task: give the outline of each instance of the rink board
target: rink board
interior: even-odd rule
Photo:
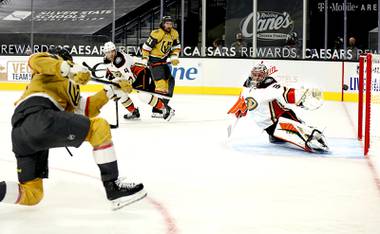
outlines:
[[[356,81],[358,76],[356,67],[357,63],[350,62],[326,61],[284,60],[233,59],[227,58],[181,58],[181,62],[179,66],[171,68],[172,74],[175,78],[176,82],[175,94],[207,94],[230,95],[238,95],[242,85],[253,65],[262,61],[269,67],[277,81],[290,87],[316,87],[323,91],[325,100],[342,100],[342,83],[347,84],[349,88],[344,94],[343,99],[347,101],[355,101],[357,92]],[[0,90],[20,90],[24,89],[26,84],[31,79],[30,69],[27,62],[28,56],[0,56]],[[102,57],[76,57],[75,60],[78,64],[84,61],[91,66],[102,61]],[[82,88],[83,91],[92,92],[102,89],[102,85],[90,83]]]

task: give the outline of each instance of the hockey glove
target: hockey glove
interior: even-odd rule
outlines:
[[[116,80],[116,82],[120,85],[120,89],[124,92],[127,93],[131,93],[133,88],[131,82],[129,80],[123,79],[119,79],[121,80]]]
[[[245,100],[243,96],[239,96],[239,97],[236,103],[231,108],[227,113],[228,114],[235,114],[236,118],[240,118],[246,116],[247,112],[247,106]]]
[[[63,61],[60,66],[61,74],[62,76],[67,77],[72,80],[76,83],[81,85],[85,85],[90,80],[91,76],[89,70],[82,66],[76,64],[70,61]]]
[[[298,104],[297,105],[305,109],[310,110],[315,110],[321,107],[323,103],[322,96],[322,92],[318,89],[314,88],[312,89],[308,89],[304,90],[304,92]]]
[[[172,55],[171,58],[171,63],[173,66],[177,66],[179,63],[179,61],[178,56],[174,55]]]
[[[82,85],[86,85],[91,78],[90,72],[88,71],[81,71],[76,73],[75,73],[72,80],[76,83]]]

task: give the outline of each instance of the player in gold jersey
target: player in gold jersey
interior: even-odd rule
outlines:
[[[178,59],[181,48],[178,32],[173,27],[173,19],[169,16],[164,16],[160,24],[160,28],[152,31],[147,41],[143,44],[142,53],[142,63],[145,65],[149,65],[151,69],[153,78],[155,82],[155,92],[164,94],[172,97],[174,91],[175,81],[171,74],[168,62],[175,66],[179,64],[179,59]],[[162,113],[160,110],[153,108],[153,117],[162,117]],[[169,99],[164,99],[166,105],[169,101]]]
[[[106,104],[111,97],[115,97],[115,86],[105,86],[104,89],[89,97],[83,98],[80,94],[80,85],[85,85],[90,79],[90,72],[85,68],[74,63],[69,53],[63,48],[50,53],[44,52],[31,55],[28,63],[32,71],[32,78],[21,97],[16,103],[16,107],[12,119],[12,143],[17,162],[17,168],[19,183],[8,181],[0,181],[0,202],[24,205],[36,205],[43,199],[43,178],[48,178],[48,154],[50,148],[73,146],[78,147],[86,140],[93,146],[93,156],[100,169],[101,179],[105,188],[107,197],[116,209],[147,196],[142,184],[128,184],[118,179],[118,167],[109,125],[105,119],[95,117],[100,113],[100,109]],[[120,79],[119,83],[123,92],[131,89],[129,82]]]

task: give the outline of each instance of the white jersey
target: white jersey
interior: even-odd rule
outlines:
[[[291,104],[295,104],[295,89],[285,87],[278,83],[271,77],[267,77],[264,81],[259,84],[258,87],[249,88],[245,88],[242,94],[246,101],[248,112],[255,120],[259,127],[264,129],[274,124],[282,114],[286,113],[293,114],[290,109],[286,108],[285,105],[290,103]]]
[[[110,61],[106,59],[104,61],[106,65],[107,63],[107,77],[110,78],[118,78],[132,80],[132,84],[135,80],[135,78],[131,70],[131,67],[134,63],[133,57],[123,52],[118,51],[115,58],[113,62],[110,62]]]

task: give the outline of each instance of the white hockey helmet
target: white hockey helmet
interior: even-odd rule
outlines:
[[[253,82],[255,86],[265,79],[268,75],[268,70],[266,66],[265,66],[262,61],[261,63],[254,66],[251,71],[251,77]]]
[[[104,45],[103,49],[103,53],[107,53],[112,51],[117,49],[116,48],[116,47],[114,43],[110,41],[108,43],[107,41]]]

